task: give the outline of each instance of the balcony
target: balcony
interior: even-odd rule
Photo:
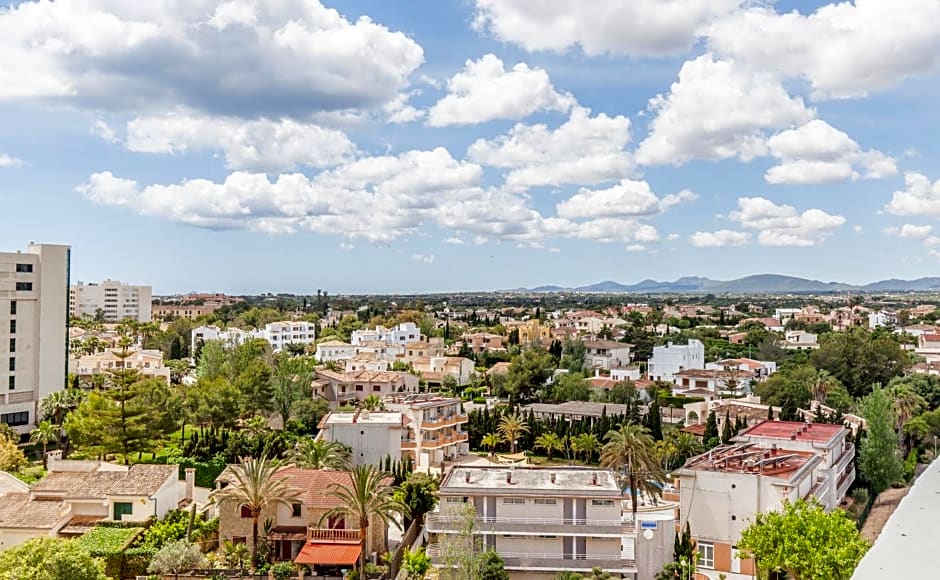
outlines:
[[[565,535],[615,536],[632,535],[636,533],[635,525],[631,522],[624,522],[620,520],[593,520],[566,518],[516,518],[494,517],[475,517],[474,522],[474,533],[496,533],[538,535],[542,534]],[[454,516],[437,513],[427,515],[426,525],[429,532],[438,533],[454,532],[465,526],[465,518],[459,515]]]
[[[342,542],[355,541],[361,541],[360,531],[356,529],[337,529],[325,528],[307,527],[307,541],[338,541]]]
[[[421,428],[431,430],[467,423],[469,417],[465,414],[454,414],[427,420],[422,423]]]
[[[588,572],[593,568],[598,567],[606,571],[629,574],[637,571],[636,559],[625,559],[618,556],[608,555],[580,554],[538,553],[504,552],[499,552],[507,570],[547,570],[552,572],[563,571]],[[443,560],[439,544],[432,544],[428,546],[427,552],[435,566],[441,567],[446,565]]]
[[[401,440],[401,449],[406,450],[414,450],[416,447],[416,441],[412,439],[408,440]]]
[[[855,478],[855,472],[854,468],[851,468],[843,474],[839,479],[837,485],[837,499],[841,500],[844,497]]]

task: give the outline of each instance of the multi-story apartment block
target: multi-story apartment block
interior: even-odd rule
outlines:
[[[764,421],[738,434],[731,443],[722,445],[691,459],[675,474],[679,476],[681,525],[689,522],[700,553],[699,572],[710,579],[743,580],[754,576],[753,562],[739,557],[736,547],[742,531],[753,521],[756,514],[779,509],[785,501],[814,497],[828,510],[836,509],[855,479],[853,460],[855,449],[846,439],[849,430],[841,425],[775,421]]]
[[[178,319],[183,319],[194,320],[199,317],[213,313],[221,307],[219,305],[199,304],[174,304],[152,303],[152,315],[154,319],[168,321]]]
[[[156,378],[169,382],[171,371],[163,362],[163,354],[160,350],[140,349],[132,349],[128,351],[127,356],[122,356],[121,350],[113,349],[107,349],[102,352],[69,359],[69,372],[78,376],[79,380],[84,382],[90,380],[97,375],[111,376],[113,371],[123,369],[136,369],[142,379]]]
[[[462,357],[454,357],[438,356],[436,357],[416,357],[410,361],[415,371],[421,373],[422,377],[428,384],[443,385],[444,377],[449,376],[453,378],[458,386],[469,384],[476,366],[472,360]]]
[[[68,311],[70,248],[62,245],[30,244],[25,252],[0,253],[0,421],[14,427],[21,434],[26,434],[37,421],[37,403],[43,397],[65,387],[68,343]]]
[[[356,355],[356,347],[348,343],[337,340],[331,340],[317,344],[315,357],[320,363],[350,360]]]
[[[84,283],[80,281],[69,288],[69,315],[76,318],[86,317],[95,318],[99,312],[103,313],[103,322],[116,323],[128,318],[140,322],[150,322],[152,318],[152,286],[130,285],[109,279],[99,283]]]
[[[429,552],[436,567],[448,567],[448,546],[454,543],[472,518],[472,533],[479,537],[483,545],[500,553],[511,579],[552,579],[561,571],[588,573],[596,566],[618,577],[650,579],[671,559],[675,527],[671,516],[640,521],[638,526],[631,520],[630,509],[624,510],[624,494],[613,471],[584,468],[560,468],[554,469],[461,466],[451,470],[440,485],[438,510],[426,517],[427,529],[432,536]],[[638,540],[637,527],[643,532]]]
[[[266,324],[264,329],[258,330],[244,330],[233,327],[222,329],[216,326],[203,326],[192,329],[192,343],[194,348],[200,341],[219,340],[230,346],[235,346],[254,339],[263,339],[269,342],[276,353],[289,344],[305,345],[315,343],[315,324],[302,321],[285,321]]]
[[[388,411],[369,411],[360,409],[352,412],[330,412],[320,422],[317,440],[341,443],[351,449],[350,459],[353,465],[378,465],[388,457],[397,460],[402,457],[403,425],[403,417],[400,412]]]
[[[313,395],[325,398],[332,404],[339,405],[361,401],[372,394],[382,397],[398,393],[417,393],[419,381],[418,377],[409,373],[389,371],[380,372],[370,371],[336,372],[324,369],[316,371],[314,380],[312,381]]]
[[[629,366],[631,361],[631,349],[634,345],[615,341],[605,340],[588,340],[583,342],[585,349],[585,366],[590,369],[600,369],[607,370]]]
[[[383,342],[390,344],[404,345],[411,342],[423,341],[424,337],[415,323],[410,322],[406,322],[389,329],[382,326],[378,326],[374,329],[357,330],[352,332],[350,341],[353,345],[357,345],[367,342]]]
[[[664,346],[655,346],[648,367],[648,375],[651,380],[672,382],[674,374],[684,370],[695,369],[703,369],[705,364],[704,345],[701,341],[694,339],[689,339],[687,345],[676,345],[671,342]]]
[[[460,338],[472,352],[477,353],[488,351],[506,351],[506,337],[488,332],[478,332],[476,333],[466,333]]]
[[[438,466],[442,461],[452,461],[469,453],[468,435],[462,428],[468,421],[468,415],[462,411],[460,399],[455,397],[443,397],[431,394],[406,395],[387,396],[384,402],[388,409],[401,413],[405,418],[406,429],[402,432],[401,447],[401,455],[410,455],[418,467]]]

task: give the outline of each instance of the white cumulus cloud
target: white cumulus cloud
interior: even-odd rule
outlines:
[[[21,159],[14,157],[4,153],[0,153],[0,168],[5,168],[18,167],[23,165],[24,163]]]
[[[712,232],[698,231],[694,232],[690,238],[692,245],[696,247],[714,248],[718,247],[737,246],[741,246],[750,241],[751,236],[749,233],[724,229]]]
[[[890,227],[885,229],[885,233],[899,237],[904,238],[923,240],[927,239],[932,234],[932,226],[928,224],[926,225],[905,224],[899,227]]]
[[[793,206],[776,204],[766,198],[756,197],[746,197],[738,199],[738,209],[727,216],[744,228],[757,231],[759,244],[767,246],[785,246],[808,247],[822,242],[845,224],[846,220],[843,216],[830,214],[818,209],[809,209],[800,213]]]
[[[647,216],[660,213],[675,204],[694,199],[696,194],[686,191],[660,198],[653,192],[647,182],[624,179],[621,182],[607,189],[599,190],[591,190],[584,188],[566,200],[556,205],[558,216],[571,219],[586,218],[597,218],[607,216]]]
[[[411,260],[423,263],[430,264],[435,261],[435,254],[426,254],[416,253],[411,255]]]
[[[905,173],[905,189],[894,192],[891,200],[885,208],[887,212],[895,215],[908,216],[940,217],[940,180],[932,183],[927,176],[914,172]]]
[[[475,124],[497,119],[521,119],[539,111],[555,111],[566,112],[577,103],[570,94],[563,94],[556,91],[546,70],[538,68],[530,68],[526,63],[517,63],[508,72],[499,58],[492,54],[487,54],[478,60],[466,60],[465,69],[447,81],[447,94],[432,107],[428,114],[428,124],[433,127]]]

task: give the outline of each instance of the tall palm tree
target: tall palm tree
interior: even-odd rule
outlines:
[[[488,433],[482,437],[481,442],[481,446],[488,448],[491,456],[494,454],[495,448],[502,440],[498,434],[494,433]]]
[[[309,469],[324,470],[348,470],[350,465],[350,450],[342,443],[302,438],[296,443],[290,454],[290,461],[296,466]]]
[[[564,443],[561,437],[553,432],[548,432],[541,435],[535,440],[534,445],[535,448],[540,448],[546,451],[547,459],[550,461],[554,452],[564,450]]]
[[[529,427],[526,421],[517,413],[513,412],[502,416],[497,427],[497,432],[502,436],[503,440],[510,444],[511,450],[511,454],[515,454],[518,437],[523,433],[529,432]]]
[[[384,409],[384,404],[379,396],[374,393],[367,396],[363,399],[361,404],[363,409],[370,411],[375,411]]]
[[[665,479],[665,475],[656,457],[655,450],[655,442],[648,429],[640,425],[628,423],[621,425],[620,430],[611,430],[605,436],[606,443],[601,451],[601,466],[622,471],[628,481],[631,495],[632,515],[635,523],[638,504],[638,493],[641,489],[646,495],[659,496],[662,489],[656,484],[661,484]]]
[[[359,525],[362,548],[360,554],[360,578],[364,577],[365,556],[370,522],[379,521],[386,525],[391,521],[393,512],[404,510],[401,504],[394,499],[390,476],[371,465],[359,465],[350,472],[351,481],[349,486],[334,483],[326,490],[326,495],[338,501],[339,505],[329,510],[321,516],[320,522],[339,516],[350,519]]]
[[[277,467],[264,456],[257,459],[248,457],[240,464],[230,467],[234,481],[218,492],[216,498],[219,505],[233,504],[239,508],[248,508],[252,518],[252,559],[256,562],[258,550],[258,524],[260,515],[264,509],[281,505],[289,506],[298,496],[298,492],[289,486],[283,478],[277,477]]]
[[[674,448],[676,462],[682,464],[688,459],[705,451],[704,446],[699,438],[690,433],[678,431],[674,431],[667,437]]]
[[[59,440],[60,432],[60,427],[47,420],[43,420],[36,426],[38,427],[30,432],[30,442],[36,444],[41,444],[43,453],[43,464],[46,465],[46,456],[48,444]]]
[[[595,434],[591,433],[583,433],[571,438],[571,445],[576,455],[580,454],[584,455],[585,464],[589,462],[594,452],[600,447],[600,443]]]
[[[815,400],[820,404],[824,404],[828,393],[832,390],[837,387],[839,383],[838,379],[826,370],[818,370],[813,380],[812,389],[812,394]]]
[[[41,416],[45,419],[49,420],[54,424],[61,425],[66,415],[78,407],[84,397],[84,393],[79,390],[68,388],[63,390],[53,392],[41,399],[39,405]]]
[[[890,387],[889,394],[894,401],[896,420],[896,430],[900,433],[904,425],[913,417],[919,414],[927,405],[926,400],[917,393],[910,387],[906,385],[897,385]]]

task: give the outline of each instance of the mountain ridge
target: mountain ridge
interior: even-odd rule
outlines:
[[[509,292],[545,293],[562,292],[642,294],[670,293],[759,294],[817,293],[852,291],[861,292],[886,292],[890,291],[909,292],[940,290],[940,277],[924,277],[908,280],[894,278],[858,285],[832,281],[826,281],[776,274],[758,274],[730,280],[716,280],[705,277],[685,276],[672,281],[659,281],[651,279],[645,279],[633,284],[625,284],[611,280],[607,280],[589,285],[574,287],[566,287],[555,285],[544,285],[533,288],[518,288]]]

